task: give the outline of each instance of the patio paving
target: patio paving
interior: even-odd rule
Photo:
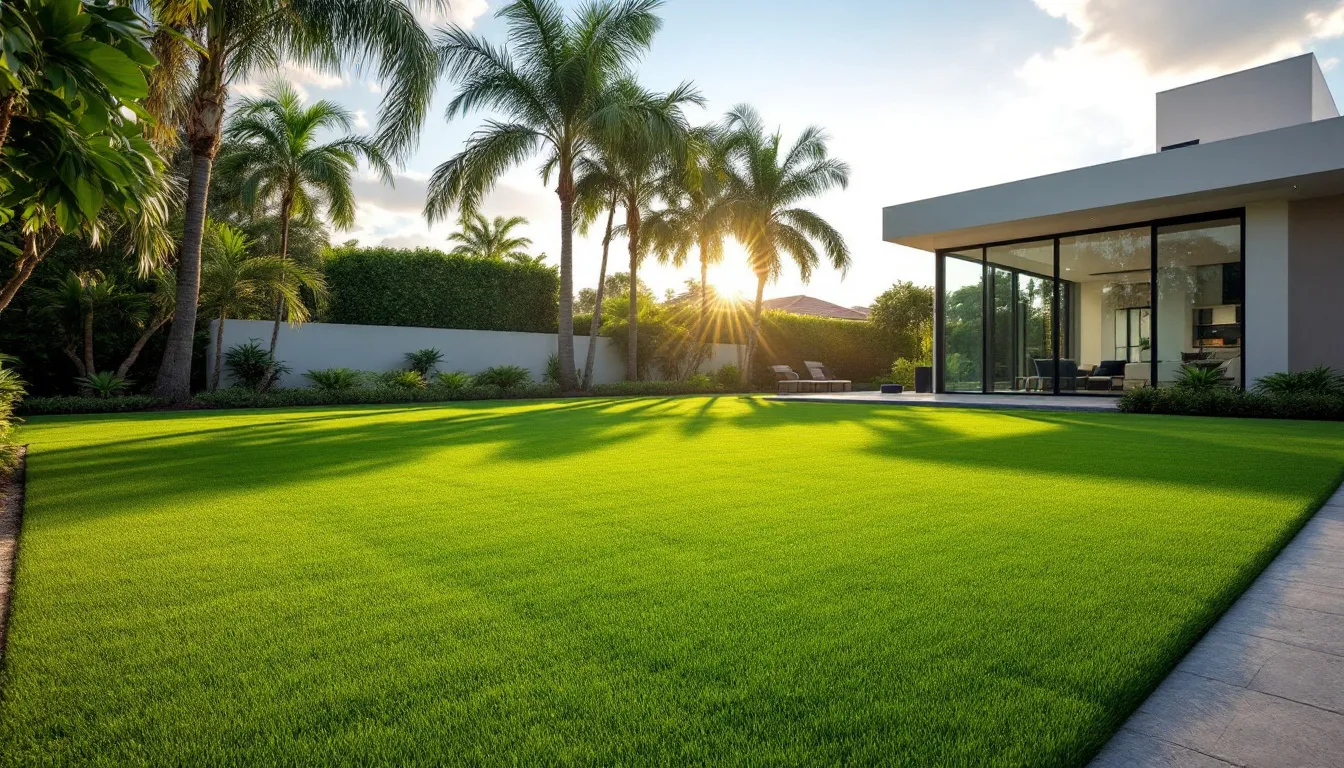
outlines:
[[[1283,768],[1344,767],[1344,487],[1341,488],[1133,715],[1092,763],[1092,768],[1114,768],[1138,766]]]
[[[961,407],[1012,410],[1084,411],[1090,412],[1116,410],[1118,397],[1096,395],[930,394],[905,393],[884,395],[878,392],[853,392],[849,393],[790,394],[772,396],[774,400],[791,401],[852,403],[934,407]]]

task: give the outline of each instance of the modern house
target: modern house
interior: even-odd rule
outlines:
[[[1344,368],[1344,124],[1314,55],[1309,54],[1157,94],[1156,153],[1108,163],[884,208],[883,239],[936,254],[934,379],[936,391],[1113,394],[1132,387],[1173,385],[1185,366],[1215,368],[1230,383],[1242,387],[1269,373],[1326,365]]]
[[[861,308],[841,306],[821,299],[804,295],[797,295],[764,300],[762,304],[762,309],[783,311],[794,314],[846,320],[868,320],[870,312]]]

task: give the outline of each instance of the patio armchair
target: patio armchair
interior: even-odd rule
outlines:
[[[791,367],[786,365],[772,365],[771,370],[776,376],[778,394],[788,394],[818,391],[817,386],[825,384],[825,381],[802,380],[797,373],[793,371]]]
[[[1053,381],[1055,373],[1054,359],[1033,359],[1036,375],[1028,378],[1027,387],[1031,390],[1034,386],[1037,391],[1047,391],[1053,387]],[[1063,359],[1059,361],[1059,386],[1061,391],[1076,391],[1080,376],[1079,366],[1076,361]]]

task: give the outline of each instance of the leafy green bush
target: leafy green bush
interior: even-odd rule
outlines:
[[[111,372],[100,372],[81,377],[77,381],[79,387],[83,390],[87,390],[95,396],[104,399],[111,397],[127,389],[132,382]]]
[[[1176,387],[1166,388],[1141,388],[1129,390],[1120,398],[1119,409],[1124,412],[1174,415],[1317,420],[1344,420],[1344,394],[1272,394],[1261,392],[1246,392],[1222,386],[1203,390]]]
[[[444,359],[443,355],[438,349],[428,348],[405,354],[406,360],[411,371],[418,373],[421,377],[428,379],[430,375]]]
[[[262,347],[257,339],[251,339],[247,344],[237,345],[226,351],[224,357],[225,366],[229,371],[235,385],[258,391],[270,388],[279,376],[289,372],[289,367],[275,361],[270,352]]]
[[[1181,367],[1174,385],[1176,388],[1188,391],[1203,392],[1230,387],[1230,382],[1223,378],[1222,372],[1215,368],[1208,368],[1186,365]]]
[[[335,249],[325,260],[324,269],[331,296],[321,319],[333,323],[552,333],[556,331],[558,312],[558,274],[546,266],[454,256],[430,249],[409,250],[379,247]]]
[[[330,368],[332,369],[310,370],[303,375],[310,380],[315,388],[328,391],[340,391],[352,389],[361,385],[364,380],[364,376],[361,372],[347,368]]]
[[[464,372],[440,372],[431,383],[431,386],[452,392],[459,391],[469,388],[472,383],[472,377]]]
[[[734,391],[740,387],[741,370],[737,365],[729,364],[721,367],[713,374],[714,382],[721,388],[727,391]]]
[[[472,377],[476,386],[495,387],[505,390],[513,389],[532,383],[532,373],[527,369],[519,366],[509,365],[502,365],[488,368]]]
[[[71,414],[135,412],[150,410],[167,406],[167,401],[144,395],[132,395],[106,398],[79,396],[60,396],[29,398],[24,400],[17,410],[24,416]]]
[[[1282,372],[1270,374],[1257,380],[1255,390],[1264,394],[1277,395],[1344,395],[1344,376],[1326,366],[1322,365],[1305,371],[1297,372]]]
[[[423,389],[427,387],[426,379],[419,373],[413,370],[388,371],[380,376],[380,383],[384,386],[400,389]]]
[[[915,368],[930,366],[930,362],[917,362],[902,358],[898,358],[892,365],[888,377],[879,383],[889,383],[902,385],[906,391],[915,391]]]
[[[553,354],[548,357],[546,371],[543,377],[543,383],[559,384],[560,374],[560,368],[559,355]],[[583,372],[581,368],[575,368],[575,379],[581,382],[583,377]]]
[[[14,358],[0,354],[0,469],[7,471],[13,469],[18,460],[20,447],[15,436],[13,425],[15,408],[22,402],[25,393],[25,384],[16,372],[6,366],[12,363]]]
[[[474,386],[450,392],[440,387],[417,389],[383,386],[363,387],[342,391],[327,391],[310,388],[281,389],[260,393],[241,388],[233,388],[198,394],[194,399],[195,405],[218,408],[259,408],[305,406],[377,404],[426,403],[499,399],[540,399],[557,397],[561,394],[558,387],[545,385],[531,385],[508,389]]]
[[[919,349],[909,349],[903,334],[895,334],[871,322],[812,317],[772,311],[763,313],[761,346],[753,360],[752,381],[774,381],[768,366],[781,364],[790,366],[799,373],[805,372],[804,360],[821,361],[839,378],[866,381],[888,374],[894,360],[901,357],[918,358]]]
[[[716,383],[709,375],[705,374],[697,373],[686,378],[684,382],[688,387],[703,391],[714,391],[717,387]]]

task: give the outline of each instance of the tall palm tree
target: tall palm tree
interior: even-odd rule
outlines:
[[[95,345],[95,318],[105,313],[133,315],[139,307],[141,298],[114,277],[95,270],[83,272],[71,271],[60,281],[53,286],[40,291],[40,312],[56,320],[67,340],[62,350],[74,363],[78,377],[90,376],[97,372],[94,359]],[[82,357],[76,352],[77,344],[82,350]]]
[[[698,341],[705,342],[708,336],[711,291],[707,279],[709,267],[723,262],[724,240],[730,233],[728,210],[725,197],[724,140],[712,127],[694,130],[691,145],[696,151],[694,172],[689,174],[676,167],[661,179],[660,194],[667,206],[645,216],[644,228],[654,253],[660,262],[683,267],[693,247],[697,251],[700,270],[699,290],[700,309]]]
[[[177,308],[154,393],[179,402],[189,397],[191,349],[195,327],[210,174],[220,145],[222,122],[230,84],[289,60],[325,72],[338,72],[347,65],[365,69],[386,86],[374,141],[391,157],[403,157],[413,148],[436,85],[440,67],[431,42],[413,12],[418,8],[447,9],[448,0],[212,0],[162,0],[149,4],[160,26],[152,48],[161,65],[150,76],[150,107],[165,128],[162,138],[182,130],[192,157],[185,208],[184,229],[177,262]]]
[[[577,184],[584,194],[601,197],[613,191],[624,210],[625,222],[620,231],[626,238],[628,246],[630,284],[627,329],[627,378],[633,381],[638,379],[638,267],[649,247],[642,235],[643,214],[662,194],[664,176],[682,174],[685,169],[687,127],[682,105],[689,103],[700,104],[703,100],[688,83],[667,94],[651,93],[627,78],[614,86],[623,102],[644,105],[639,114],[617,126],[595,152],[580,158],[576,163]]]
[[[495,116],[469,138],[463,151],[435,169],[429,183],[425,214],[431,222],[449,217],[455,207],[465,214],[477,213],[483,198],[507,170],[542,153],[544,181],[554,176],[560,205],[561,233],[558,355],[561,385],[568,390],[575,389],[573,335],[573,278],[572,269],[576,162],[590,152],[599,138],[645,106],[626,102],[612,87],[647,49],[661,22],[655,13],[663,0],[592,0],[569,18],[557,0],[514,0],[496,14],[509,25],[508,47],[498,47],[456,25],[440,30],[436,41],[438,53],[451,79],[461,86],[446,110],[450,120],[477,110],[490,110]]]
[[[146,300],[149,315],[138,317],[137,322],[141,323],[142,332],[116,371],[115,376],[123,380],[149,340],[157,331],[172,320],[175,309],[176,293],[175,275],[172,269],[167,267],[159,267],[151,275],[151,287],[149,292],[142,295]]]
[[[513,261],[532,260],[525,250],[533,244],[529,238],[511,235],[514,229],[527,224],[527,218],[520,216],[506,217],[496,216],[492,221],[479,214],[463,215],[460,222],[460,231],[452,233],[448,239],[457,244],[450,254],[497,261],[508,260]]]
[[[748,382],[753,356],[759,344],[761,314],[764,286],[781,275],[786,254],[797,266],[804,283],[821,263],[822,252],[831,267],[846,273],[851,262],[848,248],[839,231],[815,213],[797,204],[836,188],[848,187],[849,165],[828,155],[826,132],[816,126],[807,127],[787,150],[783,150],[780,132],[768,133],[757,111],[743,104],[730,112],[726,121],[725,191],[731,230],[747,251],[749,263],[758,280],[742,379],[744,385]]]
[[[595,177],[590,185],[578,185],[579,228],[584,235],[605,210],[606,220],[602,242],[602,253],[598,283],[595,292],[594,310],[591,317],[586,358],[580,385],[586,391],[592,388],[599,331],[602,321],[602,311],[610,247],[613,238],[615,214],[620,200],[618,190],[606,188],[604,177]]]
[[[229,120],[224,136],[227,143],[218,163],[221,172],[238,178],[241,202],[248,208],[273,208],[278,211],[280,228],[279,257],[289,259],[290,228],[296,217],[310,223],[321,210],[339,231],[354,225],[355,207],[351,181],[362,157],[390,183],[392,171],[379,148],[370,139],[349,135],[321,145],[316,142],[320,131],[349,131],[353,126],[354,114],[340,105],[324,99],[306,107],[296,90],[288,84],[278,83],[268,88],[263,99],[245,99]],[[270,354],[275,356],[280,324],[288,312],[284,295],[276,295]],[[325,293],[325,283],[319,281],[313,285],[319,295]]]
[[[255,256],[250,253],[252,244],[241,231],[229,225],[210,222],[208,226],[208,244],[202,264],[200,306],[219,320],[216,331],[214,369],[211,390],[218,388],[222,363],[224,324],[228,317],[267,311],[276,295],[283,297],[289,303],[291,323],[307,321],[308,311],[301,298],[300,286],[314,277],[311,269],[279,256]]]

